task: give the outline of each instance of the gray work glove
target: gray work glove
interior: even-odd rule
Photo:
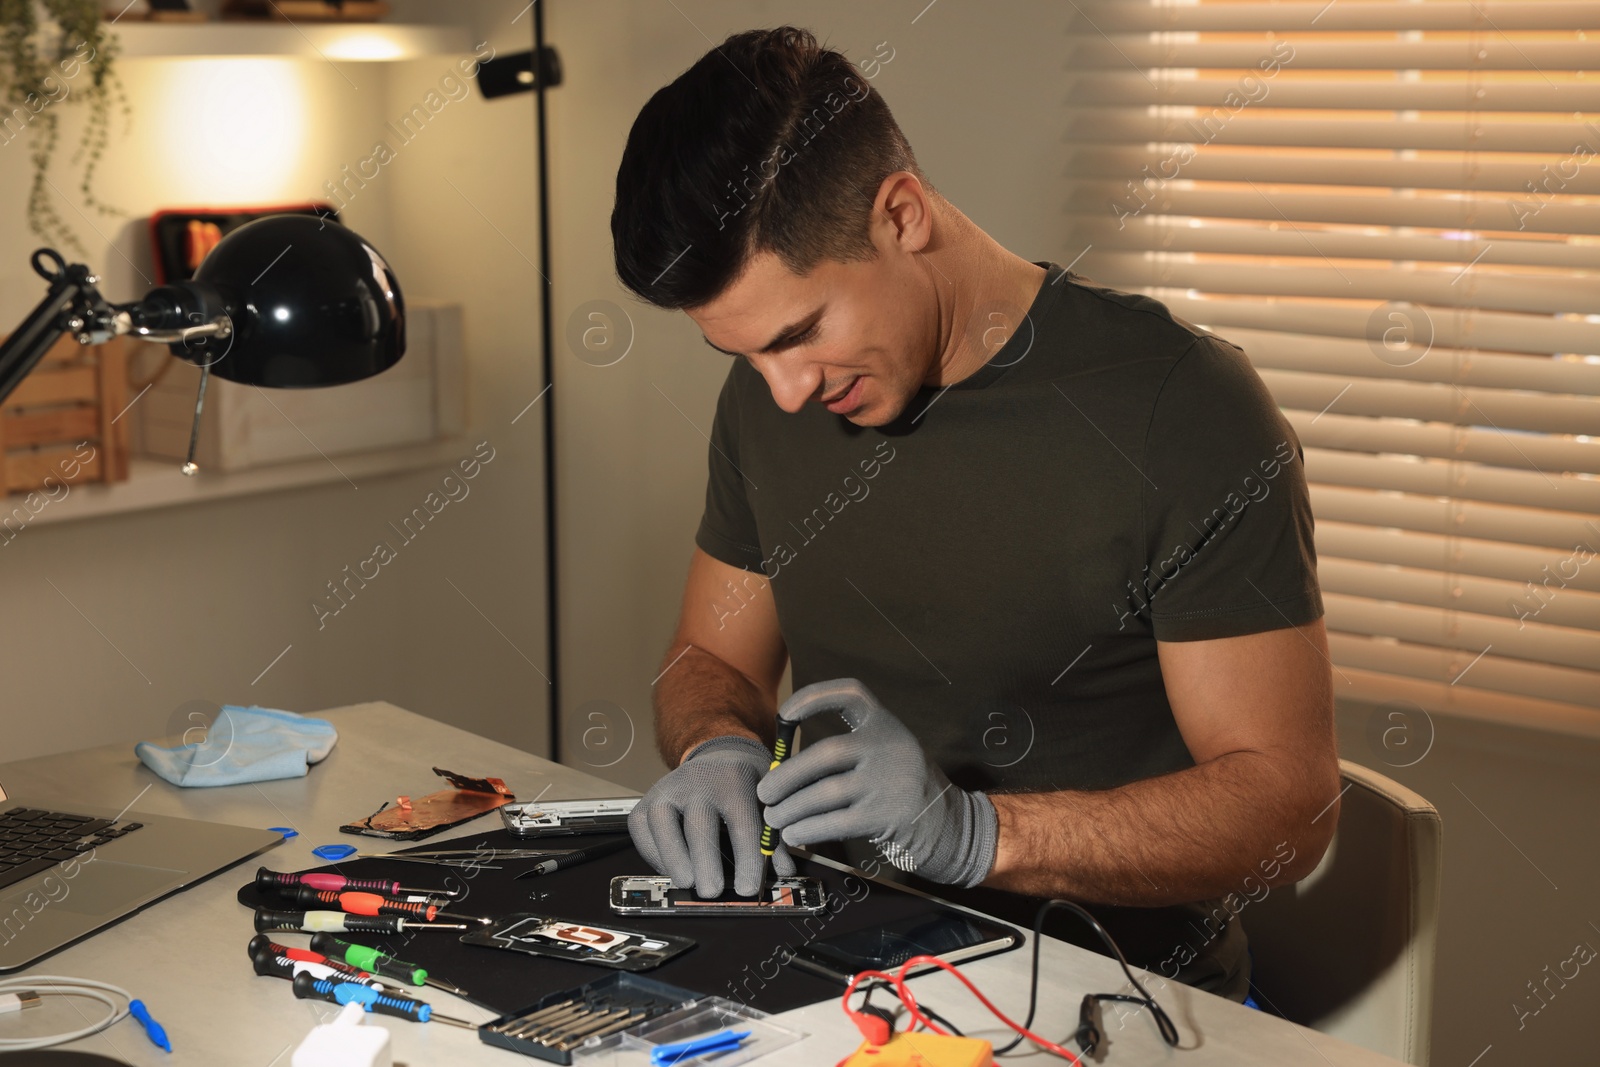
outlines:
[[[636,848],[652,867],[671,878],[676,889],[693,888],[702,899],[722,894],[724,886],[723,858],[720,848],[720,825],[726,822],[734,855],[734,893],[753,897],[758,891],[764,859],[760,850],[762,816],[756,798],[756,786],[771,764],[771,752],[753,738],[731,735],[712,739],[693,748],[681,764],[656,782],[628,815],[628,828]],[[772,857],[773,869],[779,878],[796,875],[795,863],[780,842]]]
[[[781,841],[795,847],[852,837],[867,837],[893,865],[937,882],[972,887],[985,880],[993,867],[998,838],[996,810],[986,794],[956,789],[928,759],[914,736],[856,679],[846,678],[811,684],[795,692],[778,711],[780,719],[799,722],[826,710],[837,710],[852,732],[811,743],[763,778],[757,790],[768,823],[781,831]]]

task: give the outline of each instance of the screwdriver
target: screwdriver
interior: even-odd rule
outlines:
[[[291,959],[286,956],[264,953],[251,958],[256,975],[278,977],[292,981],[298,974],[305,973],[316,979],[325,979],[336,982],[352,982],[395,994],[403,994],[403,988],[390,985],[370,976],[360,977],[326,964]]]
[[[255,935],[247,945],[247,955],[253,960],[260,955],[281,956],[293,961],[326,965],[346,976],[346,980],[363,980],[373,978],[373,974],[343,961],[335,959],[313,950],[286,946],[273,941],[264,933]]]
[[[404,915],[431,921],[439,917],[490,925],[493,921],[485,917],[467,916],[442,911],[433,904],[398,900],[378,894],[365,892],[339,892],[302,887],[294,889],[292,899],[303,906],[330,905],[351,914],[367,916],[388,915]]]
[[[360,916],[325,910],[291,911],[257,908],[255,912],[254,925],[258,932],[281,931],[312,932],[321,931],[395,935],[405,930],[468,930],[467,924],[452,924],[419,922],[396,916]]]
[[[263,890],[288,891],[300,886],[307,886],[313,889],[339,891],[349,890],[370,891],[392,896],[401,896],[409,894],[453,898],[459,895],[460,890],[442,889],[426,889],[402,886],[396,881],[371,878],[353,878],[326,872],[294,873],[280,873],[261,866],[256,873],[256,887]]]
[[[764,822],[760,839],[761,863],[761,873],[756,899],[763,900],[768,897],[769,877],[772,859],[778,840],[778,833],[771,825]],[[792,752],[798,722],[785,720],[780,715],[777,720],[777,732],[769,772],[777,769]]]
[[[292,980],[295,997],[303,999],[317,999],[339,1004],[360,1003],[367,1012],[390,1015],[420,1022],[436,1021],[469,1029],[477,1029],[477,1025],[462,1019],[434,1013],[431,1006],[421,1001],[401,996],[391,995],[355,982],[336,982],[325,979],[317,979],[308,974],[299,974]]]
[[[425,969],[384,953],[374,948],[347,943],[326,932],[314,933],[310,948],[334,963],[342,962],[359,970],[397,979],[415,986],[431,985],[463,997],[468,995],[465,990],[430,975]]]

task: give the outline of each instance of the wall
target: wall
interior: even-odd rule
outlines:
[[[233,63],[126,58],[121,66],[133,111],[130,129],[116,117],[97,191],[130,215],[112,220],[82,213],[76,172],[66,169],[82,116],[64,108],[62,147],[52,176],[60,212],[74,222],[111,300],[134,299],[149,286],[142,217],[157,207],[267,203],[329,197],[323,184],[370,154],[378,138],[394,141],[395,158],[349,200],[344,220],[389,258],[409,298],[457,300],[465,304],[471,432],[459,454],[486,440],[495,453],[464,498],[449,506],[336,616],[319,628],[311,603],[346,566],[366,558],[395,521],[437,488],[448,467],[92,520],[31,525],[0,549],[0,642],[8,650],[7,698],[0,760],[161,734],[193,725],[187,715],[209,703],[257,703],[301,712],[379,698],[533,751],[544,751],[548,716],[540,411],[510,423],[539,392],[533,114],[531,93],[485,102],[474,88],[442,109],[403,147],[385,125],[417,103],[459,57],[436,56],[397,64],[274,60]],[[44,293],[23,252],[39,246],[21,211],[31,174],[26,136],[0,149],[0,265],[0,318],[9,330]],[[472,4],[474,29],[501,53],[528,48],[532,23],[512,20],[521,4]],[[421,753],[419,780],[399,786],[420,787],[432,779]]]

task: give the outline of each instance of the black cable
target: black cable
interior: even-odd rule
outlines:
[[[933,1010],[925,1003],[918,1001],[918,1009],[923,1015],[947,1029],[953,1036],[965,1037],[964,1033],[953,1024]]]
[[[953,1036],[966,1037],[962,1031],[923,1002],[918,1000],[918,1010],[927,1018],[949,1030]],[[865,994],[858,1011],[864,1011],[869,1007],[871,994],[877,988],[885,988],[899,999],[898,991],[892,986],[878,978],[858,986]]]
[[[1169,1046],[1177,1047],[1180,1037],[1171,1019],[1133,974],[1122,952],[1110,935],[1093,915],[1076,903],[1061,899],[1051,899],[1044,902],[1037,913],[1033,927],[1034,937],[1031,970],[1029,1008],[1022,1028],[1031,1029],[1037,1006],[1039,960],[1043,921],[1050,909],[1059,907],[1072,912],[1087,922],[1117,959],[1129,981],[1141,996],[1133,997],[1123,994],[1088,994],[1079,1019],[1089,1010],[1088,1000],[1116,1000],[1137,1003],[1150,1008],[1162,1038]],[[1010,1051],[1025,1038],[1019,1033],[1006,1046],[994,1049],[993,1055],[998,1056]],[[1098,1042],[1098,1031],[1094,1041],[1086,1049]],[[1080,1021],[1079,1034],[1083,1033],[1084,1027]]]

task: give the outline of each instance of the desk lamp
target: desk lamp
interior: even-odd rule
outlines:
[[[157,287],[136,303],[110,304],[95,287],[99,280],[84,264],[67,264],[54,248],[40,248],[30,257],[34,270],[50,284],[49,293],[0,347],[0,401],[4,400],[61,336],[70,332],[80,344],[99,344],[121,334],[168,345],[172,354],[202,369],[185,475],[198,471],[193,460],[207,380],[211,373],[237,383],[276,388],[311,388],[349,383],[378,374],[398,362],[405,350],[405,312],[399,283],[385,259],[359,235],[334,221],[308,215],[285,214],[260,217],[230,232],[204,257],[192,279]]]

